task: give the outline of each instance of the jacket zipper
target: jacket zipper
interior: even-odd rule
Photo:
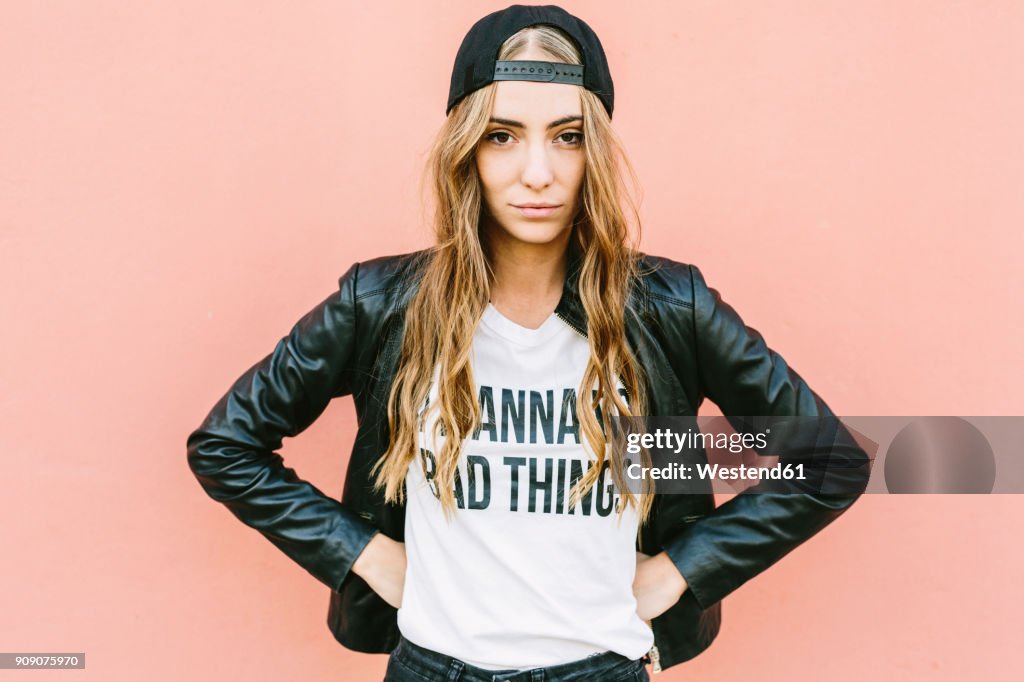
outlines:
[[[648,655],[651,661],[652,667],[652,673],[660,673],[662,670],[660,663],[660,654],[656,645],[653,645],[649,651]]]
[[[583,338],[588,339],[586,332],[582,330],[574,324],[563,315],[561,313],[555,312],[555,315],[564,322],[572,329]],[[628,389],[624,386],[623,388],[626,394],[626,399],[628,404],[629,398],[629,393]]]
[[[586,333],[570,321],[563,315],[561,313],[555,312],[555,315],[561,319],[564,322],[571,328],[584,338],[588,338]]]

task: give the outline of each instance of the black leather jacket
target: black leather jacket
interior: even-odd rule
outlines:
[[[360,652],[387,653],[398,643],[396,612],[349,569],[376,531],[404,541],[404,506],[387,504],[372,488],[369,471],[388,443],[386,404],[401,345],[405,307],[416,287],[415,266],[425,251],[358,262],[339,278],[339,289],[300,319],[269,355],[241,375],[187,440],[188,464],[207,493],[332,589],[327,623],[340,644]],[[705,281],[696,266],[644,255],[643,266],[651,269],[631,296],[627,317],[627,339],[647,375],[650,415],[694,415],[706,396],[727,415],[832,415],[828,406]],[[708,647],[719,631],[722,598],[781,558],[839,516],[856,498],[805,494],[739,494],[718,508],[709,494],[657,495],[649,522],[641,528],[637,546],[651,556],[664,549],[690,585],[680,601],[652,621],[655,643],[650,656],[662,670],[694,657]],[[299,478],[277,453],[283,438],[298,435],[320,415],[332,399],[345,395],[354,396],[358,428],[340,503]],[[565,285],[555,313],[583,334],[588,327],[577,288],[580,259],[570,250]]]

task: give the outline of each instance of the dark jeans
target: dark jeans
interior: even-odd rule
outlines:
[[[391,653],[383,682],[649,682],[644,658],[632,660],[613,652],[606,652],[568,663],[522,671],[510,670],[492,671],[470,665],[460,660],[419,646],[402,637],[398,645]]]

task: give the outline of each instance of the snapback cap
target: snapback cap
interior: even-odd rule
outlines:
[[[464,97],[494,81],[503,80],[522,80],[577,84],[596,94],[611,117],[613,111],[614,97],[613,83],[602,46],[597,36],[587,24],[560,7],[552,5],[537,6],[513,5],[507,8],[485,16],[474,24],[464,38],[456,56],[452,74],[446,114]],[[562,30],[572,39],[582,56],[582,65],[571,65],[557,62],[516,60],[503,62],[497,59],[502,44],[511,36],[522,29],[534,25],[549,25]]]

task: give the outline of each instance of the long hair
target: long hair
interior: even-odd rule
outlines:
[[[424,406],[436,375],[438,400],[428,409],[439,411],[433,428],[445,437],[440,451],[435,453],[434,481],[446,518],[455,511],[454,482],[462,444],[480,424],[481,411],[475,391],[470,355],[475,330],[491,295],[490,265],[479,233],[485,207],[481,182],[475,164],[475,151],[484,134],[494,105],[495,83],[470,93],[451,110],[434,143],[427,166],[435,199],[435,242],[423,264],[419,287],[408,306],[399,364],[387,405],[390,432],[388,448],[374,466],[376,489],[384,488],[387,501],[403,502],[406,471],[419,452],[418,432],[427,421]],[[639,275],[636,248],[640,228],[635,203],[626,188],[624,173],[636,186],[635,177],[601,100],[580,86],[585,166],[579,213],[574,222],[572,238],[580,256],[578,290],[586,315],[590,357],[577,393],[577,421],[596,460],[571,490],[569,504],[574,505],[596,485],[605,462],[620,494],[620,512],[626,503],[638,509],[642,522],[647,519],[654,495],[642,494],[639,503],[624,481],[621,448],[611,448],[601,425],[609,422],[605,415],[634,416],[646,414],[646,399],[641,371],[626,343],[625,316],[630,291]],[[534,44],[558,62],[580,64],[582,59],[574,43],[557,28],[532,25],[512,35],[503,45],[497,59],[508,60]],[[618,380],[628,394],[628,406],[617,391]],[[647,479],[642,491],[649,492]]]

